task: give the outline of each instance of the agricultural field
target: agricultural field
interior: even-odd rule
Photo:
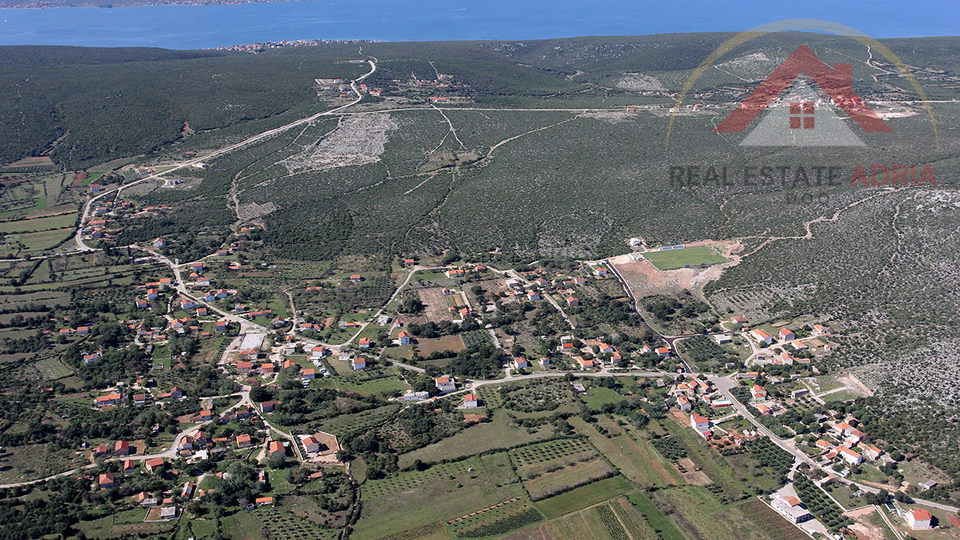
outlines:
[[[597,449],[585,439],[578,438],[576,439],[560,439],[528,445],[511,450],[509,454],[518,473],[522,479],[532,478],[563,467],[595,458],[598,454]]]
[[[572,401],[572,391],[569,383],[555,378],[542,378],[494,386],[499,395],[499,400],[493,401],[500,407],[514,411],[530,413],[555,410],[559,407]]]
[[[438,442],[398,456],[400,467],[408,466],[418,459],[428,463],[446,459],[455,459],[492,449],[515,447],[555,437],[553,425],[545,424],[537,428],[523,428],[514,424],[506,414],[494,414],[492,421],[474,425],[452,436]]]
[[[713,246],[698,246],[694,247],[687,247],[680,249],[674,249],[663,251],[652,251],[643,253],[644,258],[648,260],[660,270],[673,270],[679,268],[708,265],[726,262],[726,260]]]
[[[557,469],[548,471],[536,476],[527,478],[523,483],[532,500],[540,500],[556,494],[568,491],[578,486],[585,485],[602,478],[608,477],[614,473],[614,468],[604,459],[599,457],[586,461],[582,461]]]
[[[594,410],[600,410],[604,405],[609,404],[616,403],[625,399],[622,395],[615,390],[597,386],[593,386],[588,388],[587,392],[579,396],[588,407]]]
[[[466,459],[432,466],[424,471],[409,471],[381,480],[369,480],[360,488],[365,510],[355,529],[357,536],[363,538],[378,538],[413,528],[421,527],[437,521],[449,521],[518,497],[526,498],[505,452]],[[397,496],[402,491],[403,497]]]
[[[357,378],[349,379],[339,383],[340,389],[344,391],[355,392],[369,395],[380,394],[392,396],[397,394],[401,394],[405,391],[411,388],[409,384],[398,378],[394,373],[381,377],[362,379]]]
[[[673,438],[668,436],[654,439],[651,440],[651,445],[667,459],[673,461],[687,457],[687,452],[685,448]]]
[[[492,343],[491,335],[485,330],[474,330],[461,333],[460,336],[463,342],[464,346],[468,348],[480,346]]]
[[[779,537],[768,534],[766,530],[747,517],[741,510],[742,503],[721,503],[707,488],[696,486],[680,486],[658,491],[654,496],[661,511],[670,516],[685,535],[694,538],[709,538],[713,540],[780,540]],[[719,515],[725,516],[722,520],[715,518]]]
[[[770,507],[757,499],[750,499],[739,506],[739,510],[749,519],[767,533],[770,538],[777,540],[805,540],[809,537],[800,529],[786,520]]]
[[[644,518],[633,504],[624,496],[585,509],[561,516],[504,537],[509,540],[579,540],[583,538],[602,540],[657,540],[662,537],[668,540],[674,540],[673,537],[660,535]]]
[[[416,347],[420,356],[424,357],[428,357],[433,353],[440,353],[449,351],[456,353],[466,348],[460,334],[445,336],[438,338],[433,338],[427,339],[421,338],[417,340]]]
[[[633,490],[633,486],[621,476],[616,476],[598,481],[537,502],[536,505],[546,518],[552,518],[591,506],[598,503],[624,494]]]
[[[516,498],[447,522],[447,526],[453,534],[460,538],[472,538],[499,535],[542,520],[542,515],[523,497]]]
[[[850,519],[843,515],[843,511],[826,493],[804,474],[796,474],[794,478],[794,486],[799,497],[805,504],[812,515],[822,522],[825,526],[832,530],[836,530],[851,523]]]
[[[610,437],[602,436],[595,427],[584,422],[579,418],[569,418],[570,424],[580,433],[586,435],[594,446],[627,478],[638,485],[672,485],[678,482],[678,477],[675,472],[671,472],[669,465],[663,462],[648,441],[639,437],[635,438],[632,434],[603,416],[597,420],[604,429],[614,434]]]
[[[315,540],[335,540],[338,536],[339,531],[332,529],[324,529],[316,525],[287,512],[283,512],[271,507],[260,507],[255,512],[256,516],[268,532],[269,538],[280,540],[298,540],[302,539]]]
[[[0,234],[5,234],[44,231],[72,227],[76,224],[77,218],[76,212],[48,217],[36,218],[12,221],[6,221],[0,222]]]
[[[372,409],[358,413],[341,415],[320,422],[319,430],[334,434],[341,438],[347,438],[366,431],[386,421],[394,415],[400,408],[400,404],[390,404],[376,409]]]

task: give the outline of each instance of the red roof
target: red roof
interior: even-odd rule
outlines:
[[[932,515],[926,510],[918,508],[912,508],[910,512],[914,520],[932,520]]]

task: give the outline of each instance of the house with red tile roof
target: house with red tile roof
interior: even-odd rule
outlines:
[[[117,393],[112,393],[105,396],[102,396],[95,398],[94,405],[97,407],[102,407],[107,406],[116,405],[122,402],[124,398],[121,394]]]
[[[122,455],[128,455],[133,453],[130,444],[126,441],[116,441],[114,449],[114,454],[119,456]]]
[[[593,360],[588,360],[581,356],[577,356],[573,358],[575,359],[579,365],[581,369],[593,369],[597,367],[597,363]]]
[[[247,434],[241,434],[236,437],[236,443],[238,447],[242,449],[247,448],[251,446],[252,442],[251,436]]]
[[[113,473],[106,473],[98,475],[98,485],[101,490],[109,489],[115,486],[115,479]]]
[[[320,451],[320,441],[313,436],[310,436],[302,440],[306,453],[316,453]]]

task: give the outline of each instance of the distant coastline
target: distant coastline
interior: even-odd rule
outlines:
[[[680,33],[739,32],[770,21],[796,17],[796,9],[786,4],[751,10],[739,6],[717,11],[705,0],[692,0],[683,17],[676,17],[676,7],[670,3],[638,2],[634,0],[612,0],[600,10],[581,0],[553,0],[545,11],[543,2],[516,2],[512,0],[492,0],[482,3],[459,0],[431,5],[430,9],[411,10],[408,3],[391,0],[171,0],[0,0],[0,45],[43,45],[109,47],[154,47],[182,50],[208,49],[216,47],[322,39],[336,41],[362,39],[377,41],[501,41],[551,39],[588,36],[627,36]],[[950,15],[932,19],[915,12],[899,13],[895,20],[880,10],[871,10],[865,15],[859,12],[820,16],[861,30],[875,38],[936,36],[956,33]]]
[[[9,9],[43,9],[81,7],[90,7],[106,9],[125,7],[152,6],[196,6],[219,5],[234,5],[271,2],[294,2],[303,0],[158,0],[154,1],[148,0],[112,0],[108,1],[94,0],[39,0],[35,1],[13,0],[0,0],[0,10]]]

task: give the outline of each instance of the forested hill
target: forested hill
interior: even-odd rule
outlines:
[[[219,129],[289,112],[291,116],[323,110],[331,105],[319,101],[313,90],[315,77],[355,77],[363,72],[363,66],[345,62],[361,59],[357,44],[328,44],[317,47],[274,49],[257,54],[204,51],[175,51],[146,48],[89,48],[34,46],[0,47],[0,125],[11,127],[0,132],[0,165],[45,152],[66,169],[76,169],[120,157],[160,151],[180,138],[184,121],[195,131]],[[548,106],[565,107],[596,106],[613,97],[635,98],[649,80],[630,76],[642,72],[658,77],[649,89],[679,91],[693,69],[733,33],[581,38],[518,42],[366,43],[364,52],[380,59],[379,73],[372,79],[380,84],[433,75],[437,65],[469,91],[471,102],[497,106],[526,107]],[[807,42],[825,43],[841,52],[837,61],[866,55],[866,47],[845,37],[795,33],[761,37],[739,47],[736,56],[776,58],[792,47]],[[960,62],[954,53],[960,45],[960,37],[884,40],[908,64],[921,69],[931,67],[951,73],[960,72]],[[924,81],[930,97],[952,97],[957,87]],[[705,79],[706,86],[742,80]],[[871,84],[869,72],[861,72],[859,84]],[[256,132],[256,125],[237,133]]]

